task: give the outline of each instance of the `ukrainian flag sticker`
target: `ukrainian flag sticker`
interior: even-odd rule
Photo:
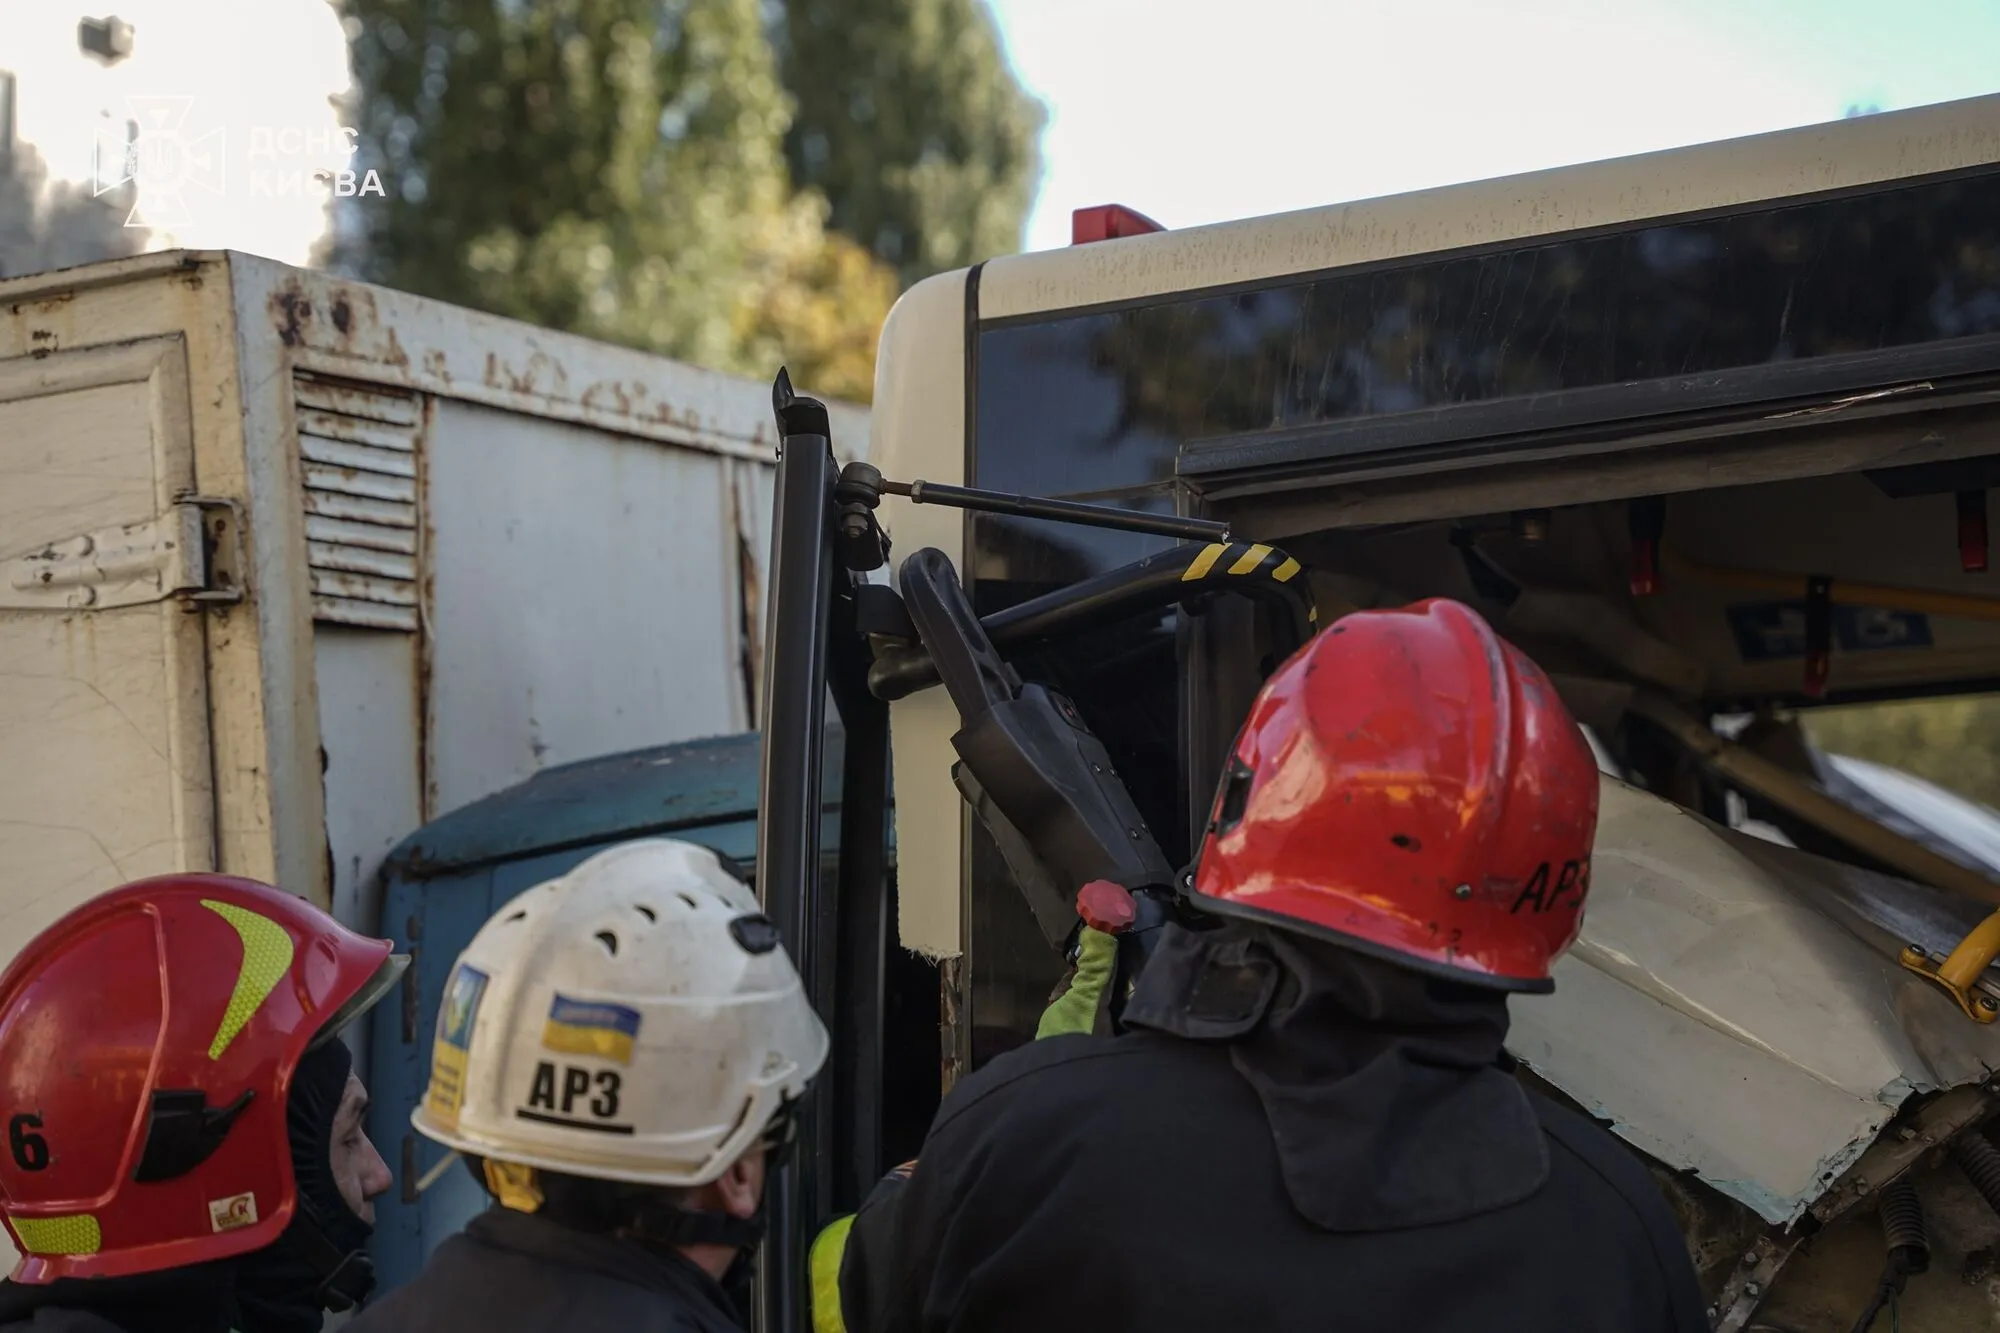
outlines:
[[[449,980],[440,1010],[434,1041],[431,1076],[426,1095],[426,1108],[432,1117],[447,1128],[455,1126],[463,1099],[467,1058],[477,1013],[489,976],[479,970],[460,963]]]
[[[543,1048],[562,1053],[597,1057],[625,1064],[629,1064],[640,1025],[640,1014],[631,1008],[609,1003],[576,1000],[557,993],[554,997],[542,1040]]]

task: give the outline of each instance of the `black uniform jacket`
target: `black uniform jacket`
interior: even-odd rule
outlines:
[[[1706,1333],[1703,1300],[1680,1232],[1641,1162],[1599,1126],[1522,1089],[1501,1050],[1505,1001],[1433,985],[1369,963],[1349,965],[1239,936],[1184,947],[1180,960],[1151,964],[1127,1016],[1182,1029],[1049,1038],[1008,1053],[958,1083],[941,1109],[909,1181],[885,1180],[856,1218],[841,1269],[842,1309],[848,1333],[1265,1330],[1291,1333]]]
[[[346,1333],[432,1333],[440,1329],[503,1333],[742,1333],[742,1325],[719,1283],[690,1261],[621,1239],[586,1233],[531,1215],[494,1207],[474,1219],[463,1233],[442,1243],[419,1276],[378,1300],[347,1325]]]
[[[227,1333],[247,1326],[237,1305],[235,1264],[225,1260],[166,1272],[116,1278],[64,1279],[45,1286],[0,1282],[0,1333]]]

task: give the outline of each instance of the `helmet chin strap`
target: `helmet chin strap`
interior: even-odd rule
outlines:
[[[739,1253],[724,1281],[738,1275],[762,1240],[767,1228],[764,1199],[770,1180],[790,1153],[795,1137],[796,1099],[786,1098],[766,1124],[759,1141],[765,1152],[765,1171],[756,1209],[748,1219],[721,1212],[692,1210],[674,1206],[644,1208],[647,1235],[673,1246],[713,1245],[737,1248]]]
[[[642,1213],[644,1232],[649,1240],[673,1246],[709,1245],[730,1247],[745,1251],[753,1250],[762,1240],[767,1227],[761,1200],[758,1210],[749,1219],[714,1211],[693,1211],[669,1205],[643,1208]]]
[[[324,1313],[349,1311],[362,1303],[375,1287],[375,1271],[365,1247],[370,1228],[357,1217],[347,1216],[324,1221],[322,1211],[303,1200],[283,1234],[272,1245],[236,1260],[236,1289],[244,1320],[238,1327],[263,1333],[313,1333],[321,1328]]]
[[[286,1232],[286,1240],[320,1279],[314,1295],[328,1312],[339,1313],[355,1308],[365,1300],[375,1286],[375,1269],[364,1244],[346,1249],[335,1242],[319,1224],[302,1209]]]
[[[642,1210],[643,1245],[673,1249],[705,1245],[731,1248],[735,1251],[727,1267],[715,1278],[727,1298],[736,1307],[746,1327],[751,1319],[750,1284],[758,1248],[766,1232],[765,1210],[761,1198],[756,1212],[747,1218],[716,1211],[692,1211],[669,1205],[648,1206]]]
[[[750,1217],[737,1217],[732,1213],[689,1213],[677,1210],[675,1215],[662,1220],[662,1233],[671,1245],[731,1245],[737,1252],[715,1280],[727,1296],[741,1306],[750,1294],[750,1270],[756,1261],[756,1250],[764,1238],[764,1201],[758,1198],[758,1207]],[[744,1307],[744,1321],[748,1321],[748,1307]]]
[[[750,1317],[749,1286],[756,1255],[767,1230],[764,1202],[760,1196],[756,1211],[748,1218],[711,1210],[691,1210],[669,1205],[645,1208],[643,1223],[648,1243],[678,1248],[701,1245],[728,1247],[736,1251],[728,1266],[716,1279],[730,1300],[739,1307],[746,1324]]]

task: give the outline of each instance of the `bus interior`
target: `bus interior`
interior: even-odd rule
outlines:
[[[1610,1125],[1644,1153],[1687,1226],[1712,1301],[1757,1308],[1758,1328],[1846,1328],[1875,1291],[1883,1242],[1876,1209],[1844,1206],[1863,1157],[1878,1143],[1945,1132],[1912,1120],[1949,1090],[1978,1089],[1976,1119],[1990,1109],[1984,1084],[2000,1062],[2000,1031],[1989,1025],[2000,976],[1988,968],[1955,995],[1929,975],[2000,903],[1994,865],[1950,821],[1891,807],[1860,771],[1817,750],[1800,722],[1819,706],[1986,693],[2000,687],[2000,592],[1992,583],[1987,491],[2000,480],[2000,411],[1990,384],[1931,385],[1757,415],[1526,451],[1457,469],[1366,461],[1205,485],[1200,512],[1228,517],[1239,542],[1273,545],[1304,564],[1322,625],[1349,611],[1449,596],[1475,607],[1546,670],[1590,738],[1607,781],[1586,935],[1558,973],[1557,997],[1516,1002],[1512,1049],[1532,1082]],[[1266,615],[1219,597],[1155,622],[1114,625],[1029,658],[1028,670],[1076,696],[1173,856],[1188,857],[1233,728],[1274,657]],[[1059,967],[1011,894],[992,845],[972,831],[973,1065],[1023,1039]],[[1942,1281],[1911,1281],[1901,1314],[1988,1318],[2000,1218],[1948,1164],[1923,1172],[1922,1200]],[[1065,542],[1025,522],[980,519],[974,563],[992,608],[1046,584]],[[1750,1292],[1789,1263],[1792,1278],[1761,1303]]]

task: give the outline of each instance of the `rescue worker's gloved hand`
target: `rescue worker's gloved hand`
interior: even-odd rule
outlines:
[[[1116,993],[1119,956],[1117,933],[1133,925],[1138,911],[1131,893],[1122,886],[1107,880],[1095,880],[1081,887],[1076,897],[1076,910],[1083,923],[1079,937],[1077,959],[1052,998],[1039,1023],[1035,1039],[1067,1034],[1112,1034],[1108,1000]]]
[[[1039,1020],[1036,1040],[1064,1034],[1088,1034],[1103,1029],[1100,1022],[1117,968],[1118,942],[1116,936],[1086,925],[1080,933],[1078,959]]]

